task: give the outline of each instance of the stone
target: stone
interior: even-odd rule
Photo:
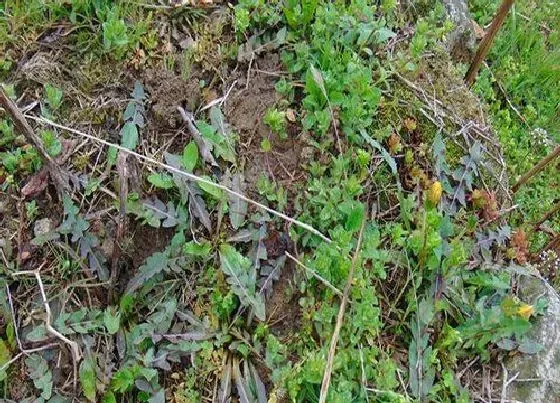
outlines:
[[[448,18],[454,23],[454,28],[452,32],[447,35],[446,42],[446,46],[455,59],[462,59],[469,58],[475,46],[476,38],[475,26],[469,11],[467,0],[443,0]]]
[[[35,237],[38,237],[42,235],[46,234],[54,229],[54,225],[51,219],[47,218],[43,218],[36,221],[35,220],[34,229],[34,233]]]
[[[536,403],[545,402],[550,403],[559,402],[560,392],[560,297],[554,288],[543,279],[529,276],[522,276],[519,282],[519,296],[525,302],[534,304],[538,298],[546,298],[548,302],[548,307],[544,315],[537,317],[536,321],[528,336],[529,340],[538,343],[544,347],[535,354],[519,354],[510,358],[506,363],[509,379],[518,374],[516,379],[522,380],[521,382],[513,381],[507,387],[507,400]]]

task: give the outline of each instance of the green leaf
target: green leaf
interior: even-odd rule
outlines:
[[[136,376],[137,371],[136,367],[126,367],[121,369],[116,372],[111,380],[111,389],[116,392],[123,393],[127,391],[133,387]]]
[[[174,187],[174,183],[173,179],[170,175],[162,173],[155,173],[148,176],[148,182],[149,182],[153,185],[158,188],[165,189],[171,189]]]
[[[346,215],[345,229],[348,231],[355,231],[359,230],[361,226],[364,219],[365,213],[365,208],[363,204],[359,202],[351,202],[349,208],[343,211]]]
[[[229,197],[229,212],[230,220],[231,224],[234,229],[239,229],[244,223],[248,208],[248,203],[244,200],[237,196],[230,194]],[[232,174],[231,183],[231,189],[240,194],[245,194],[246,188],[245,178],[242,173]]]
[[[114,310],[109,307],[107,307],[104,313],[104,324],[106,328],[108,333],[112,335],[117,333],[119,329],[120,325],[120,313],[113,313]]]
[[[102,399],[102,403],[117,403],[116,397],[115,396],[113,392],[109,391],[104,395]]]
[[[206,240],[199,240],[198,242],[192,241],[187,242],[183,246],[183,252],[187,255],[191,255],[197,257],[209,257],[212,251],[212,246],[210,242]]]
[[[48,153],[52,157],[54,157],[61,153],[62,149],[62,145],[60,141],[56,136],[54,132],[50,130],[45,130],[41,132],[41,137],[44,145]]]
[[[185,147],[183,151],[183,157],[182,161],[185,169],[189,173],[193,171],[197,164],[199,156],[198,148],[195,142],[191,141]]]
[[[374,139],[369,136],[366,131],[362,129],[360,132],[362,136],[369,144],[380,152],[382,156],[385,161],[389,166],[393,175],[398,176],[397,166],[393,158],[381,144]]]
[[[138,130],[135,124],[128,122],[123,126],[120,132],[121,140],[121,145],[126,148],[133,151],[136,147],[138,142]]]
[[[535,354],[542,350],[543,350],[544,346],[538,343],[531,341],[526,341],[521,343],[520,343],[518,347],[518,351],[525,354],[531,354],[529,355]]]
[[[11,358],[11,353],[6,343],[3,339],[0,339],[0,368],[2,368]],[[7,374],[6,371],[7,367],[6,369],[0,371],[0,382],[6,379]]]
[[[247,258],[243,256],[233,247],[227,244],[220,245],[220,261],[222,270],[227,277],[227,281],[230,285],[232,290],[239,298],[242,305],[253,308],[256,317],[262,321],[266,320],[264,299],[261,294],[256,292],[256,271],[251,261]]]
[[[45,93],[47,100],[47,102],[52,110],[56,110],[57,109],[61,106],[62,102],[63,92],[62,90],[49,84],[45,84],[44,87]]]
[[[96,365],[95,358],[91,358],[87,357],[89,358],[84,358],[80,364],[79,371],[79,377],[83,392],[84,395],[89,401],[94,402],[96,401]]]
[[[116,164],[118,149],[112,146],[110,147],[109,148],[107,154],[107,163],[110,167]]]
[[[224,196],[222,189],[221,189],[217,187],[206,183],[200,182],[198,184],[201,189],[210,195],[217,200],[222,200]],[[202,176],[203,178],[208,180],[211,181],[211,178],[207,176]]]
[[[396,35],[394,32],[389,29],[385,27],[381,27],[381,28],[377,30],[377,43],[381,43],[385,42]]]
[[[29,376],[33,381],[35,387],[41,391],[41,397],[46,400],[50,399],[52,395],[52,373],[48,366],[48,365],[44,358],[39,354],[32,354],[26,358],[25,362]]]

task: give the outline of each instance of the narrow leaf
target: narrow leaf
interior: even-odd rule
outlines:
[[[248,203],[244,200],[230,193],[229,198],[229,209],[230,221],[233,228],[237,230],[242,226],[245,220],[246,214],[247,216]],[[246,189],[246,185],[244,175],[241,173],[233,174],[231,181],[231,188],[236,192],[241,194],[245,194]]]

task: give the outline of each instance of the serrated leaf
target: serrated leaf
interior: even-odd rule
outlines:
[[[166,269],[168,257],[166,253],[161,252],[157,252],[147,258],[145,264],[139,267],[136,274],[129,282],[126,288],[126,293],[130,294],[139,288],[152,278]]]
[[[358,202],[353,202],[345,212],[347,216],[345,224],[345,229],[348,231],[355,231],[359,230],[364,219],[365,213],[365,209],[363,204]]]
[[[122,128],[120,132],[121,140],[121,145],[126,148],[130,150],[134,150],[138,143],[138,131],[137,126],[133,123],[127,122]]]
[[[52,373],[48,366],[48,365],[44,358],[39,354],[31,354],[26,358],[25,363],[30,377],[33,381],[35,387],[41,391],[41,397],[46,400],[50,399],[52,395]]]
[[[196,166],[198,162],[199,154],[198,148],[195,142],[191,141],[185,147],[183,151],[183,157],[182,161],[185,169],[189,173],[193,171]]]
[[[174,183],[173,178],[169,175],[161,173],[155,173],[148,176],[148,182],[149,182],[153,185],[158,188],[165,189],[170,189],[174,187]]]
[[[199,240],[198,242],[192,241],[185,243],[183,247],[183,251],[185,254],[200,257],[209,257],[212,251],[212,246],[210,242],[205,240]]]
[[[261,295],[256,292],[256,274],[251,272],[254,268],[251,261],[247,258],[243,256],[233,247],[227,244],[220,245],[220,261],[222,271],[226,274],[228,283],[231,285],[232,290],[239,298],[242,304],[252,308],[257,318],[262,321],[266,320],[264,300]]]
[[[157,198],[153,198],[151,199],[147,199],[143,201],[143,206],[151,212],[152,216],[145,217],[150,225],[157,228],[161,227],[166,228],[171,228],[176,226],[180,222],[180,217],[172,202],[168,202],[167,205]]]
[[[234,229],[239,229],[244,223],[248,208],[248,203],[244,200],[239,197],[229,193],[229,215],[231,224]],[[245,178],[243,174],[237,173],[232,175],[231,182],[231,189],[240,194],[245,194],[246,188]]]
[[[107,307],[104,313],[104,319],[103,317],[105,327],[106,327],[108,333],[112,335],[117,333],[119,329],[120,325],[120,314],[119,312],[115,313],[113,313],[113,309],[109,307]]]
[[[96,402],[96,363],[94,358],[84,358],[80,364],[79,371],[79,378],[82,388],[84,396],[91,402]]]

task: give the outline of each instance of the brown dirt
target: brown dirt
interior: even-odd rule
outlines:
[[[149,94],[149,99],[151,103],[150,109],[155,119],[146,119],[150,128],[166,127],[177,128],[182,122],[176,108],[183,105],[192,111],[200,104],[201,98],[201,92],[198,77],[194,72],[189,80],[185,80],[173,72],[165,69],[152,69],[145,72],[143,81],[146,89]]]
[[[300,326],[302,314],[298,302],[298,296],[297,292],[294,288],[293,280],[295,267],[291,261],[287,261],[286,265],[279,278],[274,284],[272,293],[266,302],[266,311],[272,314],[267,321],[272,324],[270,328],[275,335],[281,338],[288,338],[294,334]]]
[[[274,86],[279,77],[275,74],[268,74],[261,71],[272,73],[282,70],[282,64],[277,54],[270,54],[253,62],[253,69],[258,68],[258,72],[252,71],[247,84],[246,70],[239,73],[237,88],[233,90],[227,102],[224,112],[229,122],[236,130],[240,137],[240,150],[239,154],[245,158],[245,166],[246,176],[250,189],[254,189],[256,181],[261,173],[265,173],[270,178],[282,184],[289,189],[290,185],[305,178],[301,174],[302,157],[306,149],[306,141],[301,129],[295,124],[288,124],[288,139],[282,140],[262,121],[268,109],[274,107],[279,99]],[[272,145],[272,151],[267,153],[262,151],[260,145],[263,139],[269,139]]]

